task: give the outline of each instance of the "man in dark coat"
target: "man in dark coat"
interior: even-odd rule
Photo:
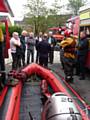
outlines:
[[[35,41],[34,34],[35,33],[31,32],[30,31],[29,36],[27,39],[27,64],[28,64],[34,62],[34,53]],[[30,61],[30,56],[31,58],[31,62]]]
[[[39,53],[37,48],[37,44],[42,41],[42,34],[43,36],[42,32],[40,32],[38,37],[36,37],[36,63],[40,62],[39,61]]]
[[[78,66],[78,70],[80,74],[80,80],[84,80],[85,78],[85,62],[88,50],[88,43],[89,45],[87,38],[86,40],[86,35],[84,31],[81,31],[80,34],[80,39],[77,46],[76,45],[77,49],[77,56]]]
[[[20,35],[20,40],[22,47],[22,51],[21,60],[24,67],[25,65],[25,53],[26,49],[25,38],[27,34],[27,31],[23,30],[22,33],[21,37]]]
[[[56,44],[56,40],[55,39],[52,35],[52,32],[49,32],[48,43],[50,44],[51,48],[51,49],[49,53],[49,60],[51,64],[53,64],[54,54],[54,48]]]
[[[48,66],[48,55],[51,49],[50,45],[47,41],[47,34],[44,34],[43,39],[41,42],[39,42],[37,46],[39,54],[39,64],[47,68]]]

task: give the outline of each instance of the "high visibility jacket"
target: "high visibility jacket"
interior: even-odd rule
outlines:
[[[74,60],[75,56],[75,49],[76,41],[72,38],[69,37],[65,39],[60,43],[60,45],[64,50],[64,56],[68,58],[73,58]]]
[[[4,38],[3,37],[3,33],[1,27],[0,30],[0,42],[3,42]]]

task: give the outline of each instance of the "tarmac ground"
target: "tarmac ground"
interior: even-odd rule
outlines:
[[[74,75],[74,80],[73,84],[70,84],[73,89],[86,101],[86,104],[87,102],[90,106],[90,76],[89,71],[86,76],[85,80],[79,80],[79,76]],[[52,64],[49,64],[49,68],[55,72],[59,74],[58,75],[62,76],[63,79],[65,77],[64,72],[61,65],[60,60],[60,52],[58,51],[56,52],[55,50],[54,57],[54,64],[50,65]]]

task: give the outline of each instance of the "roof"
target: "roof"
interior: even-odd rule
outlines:
[[[87,4],[87,5],[80,7],[79,12],[86,11],[84,10],[90,9],[90,4]]]
[[[14,15],[7,0],[0,0],[0,12],[5,12],[10,13],[13,18],[14,16]]]

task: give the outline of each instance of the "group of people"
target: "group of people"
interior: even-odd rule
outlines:
[[[21,35],[20,38],[17,32],[14,32],[10,41],[11,52],[12,56],[12,69],[16,69],[21,67],[23,65],[24,67],[26,63],[27,65],[30,63],[35,62],[45,67],[48,68],[48,65],[49,61],[52,65],[53,64],[54,54],[54,48],[56,44],[56,41],[52,34],[52,32],[42,34],[42,32],[40,32],[38,36],[34,36],[34,33],[32,32],[31,31],[28,35],[27,31],[23,30]],[[79,39],[70,32],[71,31],[66,31],[64,34],[64,39],[61,41],[60,46],[60,56],[62,65],[64,70],[65,76],[65,80],[69,82],[73,82],[74,69],[76,69],[76,74],[79,75],[80,75],[80,80],[85,79],[85,62],[88,49],[88,40],[87,40],[85,32],[83,31],[80,32],[80,36],[79,40],[76,39]],[[36,61],[34,60],[34,56],[35,50],[36,48]],[[27,48],[27,58],[25,61],[25,54]],[[26,61],[27,63],[24,62]]]
[[[80,38],[79,38],[75,36],[72,35],[74,34],[70,33],[72,32],[66,31],[64,40],[62,40],[61,44],[60,42],[60,46],[61,50],[60,48],[61,54],[60,52],[61,62],[64,70],[65,76],[65,80],[68,82],[73,82],[74,70],[75,69],[76,69],[76,73],[75,74],[80,76],[80,78],[78,79],[83,80],[85,79],[85,61],[87,56],[88,48],[88,42],[87,37],[85,32],[83,31],[80,32]]]
[[[38,36],[34,36],[34,33],[33,32],[27,33],[28,32],[24,30],[24,32],[23,30],[20,37],[19,34],[16,32],[15,31],[12,35],[11,41],[10,39],[10,44],[12,59],[12,69],[16,69],[21,67],[23,65],[24,67],[26,63],[28,65],[30,63],[35,62],[34,58],[35,48],[36,50],[36,63],[37,63],[47,68],[48,66],[48,62],[52,63],[51,64],[53,63],[54,55],[54,48],[56,44],[56,40],[53,38],[52,33],[53,32],[49,32],[49,34],[44,33],[43,35],[41,31]],[[27,54],[26,57],[27,55],[26,59],[27,58],[25,61],[25,53],[27,50]],[[27,63],[24,62],[26,61]]]
[[[53,64],[54,56],[54,50],[56,43],[56,41],[52,34],[52,32],[42,34],[44,33],[40,32],[38,36],[34,36],[34,34],[33,32],[27,33],[27,31],[23,30],[21,34],[21,36],[19,36],[18,32],[13,32],[12,36],[10,40],[10,44],[12,59],[12,70],[17,70],[15,69],[21,68],[21,66],[25,67],[24,66],[29,64],[30,63],[35,62],[46,68],[48,68],[48,63]],[[80,75],[80,80],[85,79],[85,62],[88,50],[88,41],[86,35],[84,31],[81,31],[79,40],[76,40],[79,38],[77,38],[70,33],[64,34],[64,39],[61,41],[60,46],[60,51],[61,63],[63,67],[65,75],[65,80],[68,82],[73,82],[74,70],[75,68],[76,70],[76,74],[79,75]],[[2,43],[3,39],[2,31],[0,31],[0,57],[0,67],[2,74],[1,73],[0,75],[2,75],[2,81],[4,81],[5,77],[5,67],[4,60]],[[36,48],[36,58],[34,61],[34,56],[35,50]],[[25,57],[25,53],[26,55],[28,57]],[[27,55],[26,53],[27,51]]]

